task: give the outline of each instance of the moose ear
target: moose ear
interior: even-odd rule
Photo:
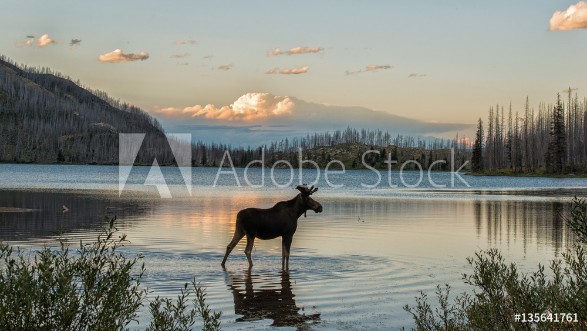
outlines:
[[[304,185],[299,185],[295,188],[298,190],[303,193],[307,193],[308,190],[306,186]]]
[[[310,194],[312,194],[316,192],[317,190],[318,192],[318,188],[316,187],[315,189],[312,185],[312,189],[310,190]]]

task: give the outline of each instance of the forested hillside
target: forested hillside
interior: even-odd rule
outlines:
[[[174,159],[161,126],[157,120],[138,108],[112,99],[102,92],[90,90],[62,75],[45,68],[32,68],[16,64],[0,56],[0,162],[35,163],[118,164],[118,133],[147,133],[135,164],[151,165],[155,157],[160,165],[175,165]],[[293,166],[298,167],[299,149],[303,149],[302,158],[315,161],[322,167],[332,160],[340,160],[348,168],[364,168],[361,155],[368,150],[376,150],[380,153],[368,153],[364,163],[377,168],[387,168],[385,162],[389,155],[400,163],[409,160],[417,160],[425,167],[438,160],[447,161],[437,165],[434,169],[448,169],[451,165],[451,148],[455,147],[457,167],[469,159],[470,150],[468,144],[458,138],[445,140],[441,139],[395,135],[381,130],[357,129],[348,127],[340,130],[310,134],[305,137],[294,137],[274,142],[268,145],[245,148],[221,144],[194,142],[192,146],[192,166],[219,166],[227,150],[235,167],[244,167],[251,161],[260,159],[265,155],[265,166],[271,167],[278,160],[289,161]],[[226,159],[224,166],[230,165]]]
[[[138,108],[111,99],[103,92],[90,91],[69,79],[48,69],[29,68],[17,65],[4,57],[0,57],[0,162],[67,163],[82,163],[113,164],[118,162],[118,133],[147,133],[141,152],[137,159],[139,163],[150,164],[153,160],[152,155],[157,153],[160,163],[171,163],[173,159],[164,137],[160,124],[152,117]]]

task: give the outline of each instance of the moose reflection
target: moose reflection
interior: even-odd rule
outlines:
[[[308,315],[299,313],[301,309],[296,304],[289,275],[287,272],[280,272],[280,283],[267,284],[267,280],[261,280],[261,275],[251,275],[251,270],[244,270],[244,275],[240,277],[225,271],[226,282],[229,289],[233,294],[235,309],[235,313],[243,316],[236,319],[236,322],[243,322],[267,319],[273,320],[272,326],[293,326],[299,329],[304,329],[308,322],[316,322],[320,321],[320,313]],[[257,284],[264,289],[254,289],[254,284]]]
[[[291,200],[279,202],[269,209],[249,208],[238,211],[235,230],[233,238],[227,247],[222,263],[223,268],[230,253],[242,238],[246,235],[247,241],[245,252],[249,265],[249,269],[253,266],[251,254],[255,238],[264,240],[282,237],[282,269],[287,270],[289,266],[289,261],[290,249],[293,237],[297,227],[297,221],[300,216],[310,209],[317,213],[322,212],[322,205],[309,197],[319,189],[313,186],[309,188],[305,185],[300,185],[295,188],[301,192]]]

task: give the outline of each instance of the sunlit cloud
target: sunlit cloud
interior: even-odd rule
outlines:
[[[218,107],[212,104],[205,105],[197,105],[181,109],[172,107],[154,110],[157,114],[173,117],[189,116],[195,118],[203,118],[215,120],[238,121],[245,121],[262,120],[274,117],[280,117],[290,115],[295,107],[294,101],[286,96],[277,96],[267,93],[248,93],[240,97],[229,106]]]
[[[48,34],[45,34],[38,38],[37,40],[37,47],[41,48],[49,45],[55,43],[55,40],[51,39]]]
[[[218,66],[217,70],[227,71],[231,69],[232,69],[233,65],[231,64],[225,64]]]
[[[347,75],[356,75],[365,72],[376,72],[384,70],[392,69],[394,67],[391,65],[385,64],[387,65],[368,65],[363,69],[355,71],[348,71],[350,70],[345,71],[346,76]]]
[[[171,58],[183,58],[187,57],[191,55],[191,53],[186,52],[173,54],[169,57]]]
[[[27,39],[18,43],[17,44],[18,47],[33,46],[37,45],[35,46],[38,48],[42,48],[55,43],[57,42],[51,38],[48,34],[44,34],[36,40],[34,35],[26,35]]]
[[[136,61],[141,60],[141,61],[145,60],[149,58],[149,53],[145,52],[141,52],[136,54],[134,53],[125,53],[120,49],[116,49],[116,50],[99,56],[99,61],[101,62],[116,63]]]
[[[426,77],[427,75],[428,74],[412,73],[408,75],[408,78],[417,78]]]
[[[195,45],[196,43],[196,41],[192,39],[189,39],[185,40],[178,40],[174,42],[175,47],[176,46],[185,45]]]
[[[292,75],[303,74],[308,72],[309,71],[309,67],[307,66],[303,66],[303,67],[288,69],[284,69],[274,68],[267,71],[266,74],[275,74]]]
[[[282,51],[280,48],[276,48],[267,52],[266,55],[270,57],[274,56],[285,55],[296,55],[301,54],[318,53],[324,50],[320,47],[296,47],[294,48],[290,48],[292,49],[286,51]]]
[[[556,11],[552,16],[550,20],[550,30],[568,31],[583,28],[587,28],[587,3],[584,1],[579,1],[578,3],[569,7],[563,11]]]

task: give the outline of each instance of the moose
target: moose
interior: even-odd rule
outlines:
[[[301,192],[291,200],[279,202],[269,209],[249,208],[239,211],[237,215],[235,231],[232,239],[226,249],[226,253],[221,264],[224,268],[228,256],[241,239],[246,235],[247,241],[245,252],[249,265],[250,269],[253,265],[251,254],[255,238],[263,240],[273,239],[282,236],[282,270],[288,270],[289,266],[290,247],[292,242],[293,236],[297,228],[297,222],[299,217],[310,209],[319,214],[323,209],[321,204],[309,197],[319,189],[313,186],[308,188],[306,184],[295,187]]]

